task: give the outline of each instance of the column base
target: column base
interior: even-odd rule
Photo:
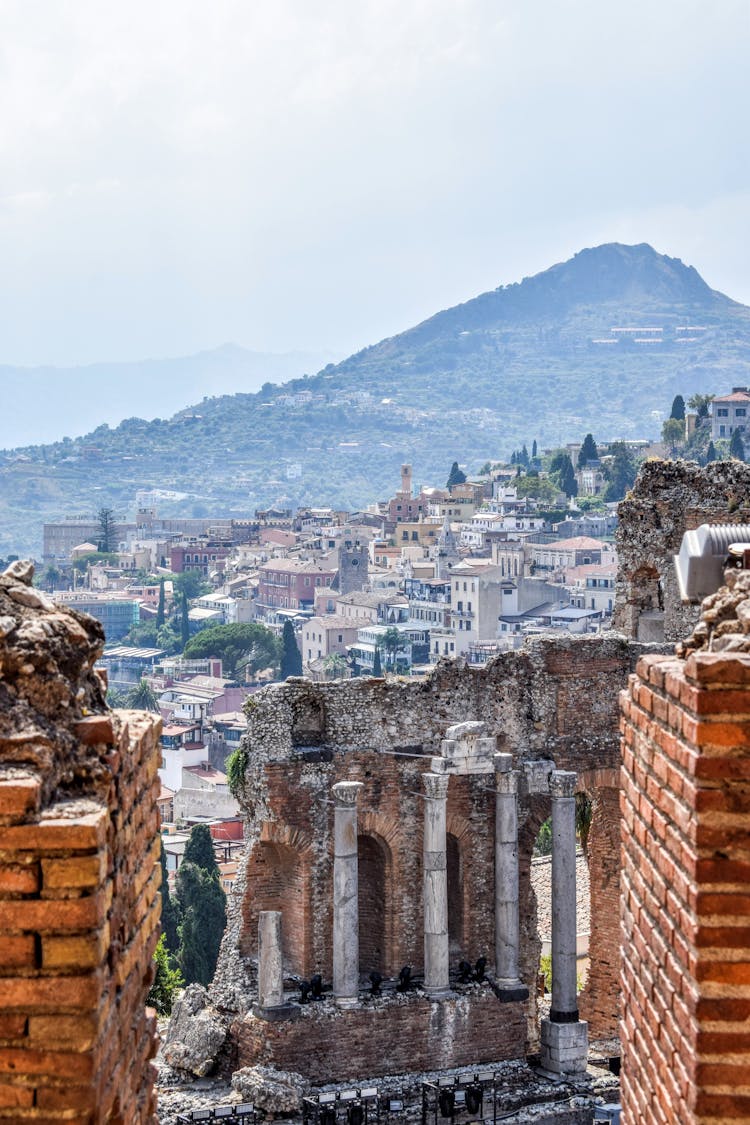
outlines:
[[[336,1006],[345,1009],[349,1009],[357,1007],[359,1003],[359,997],[334,997]]]
[[[509,979],[505,978],[501,979],[496,978],[491,984],[494,992],[498,999],[503,1002],[521,1001],[529,998],[529,990],[520,979]]]
[[[584,1021],[562,1023],[543,1018],[541,1025],[541,1067],[554,1074],[581,1074],[586,1072],[588,1047],[588,1023]]]
[[[455,995],[450,988],[429,988],[425,987],[423,990],[427,998],[432,1001],[445,1000]]]
[[[299,1005],[291,1003],[285,1003],[282,1005],[271,1007],[262,1007],[256,1004],[252,1008],[252,1014],[258,1018],[271,1022],[298,1019],[300,1015],[300,1010]]]

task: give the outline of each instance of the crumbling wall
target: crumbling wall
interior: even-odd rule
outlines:
[[[622,1043],[623,1125],[639,1125],[643,1122],[707,1125],[750,1119],[750,1094],[747,1083],[750,1061],[750,946],[748,924],[748,829],[750,810],[750,653],[730,651],[708,652],[701,632],[687,644],[688,658],[644,656],[621,701],[623,718]],[[750,633],[750,574],[731,575],[733,587],[706,601],[707,616],[721,607],[724,622],[734,617],[734,636],[746,642]]]
[[[248,731],[241,746],[247,764],[241,799],[250,840],[213,986],[214,999],[224,1008],[245,1017],[255,999],[253,959],[257,950],[257,911],[278,906],[279,872],[268,867],[268,843],[296,850],[302,893],[283,903],[284,927],[305,929],[306,942],[297,942],[293,969],[303,977],[317,971],[330,981],[332,916],[332,786],[337,780],[361,780],[358,830],[389,849],[385,963],[371,966],[389,977],[406,963],[419,973],[423,963],[422,874],[423,805],[421,779],[450,725],[470,719],[483,719],[499,750],[510,752],[519,768],[523,760],[553,759],[558,768],[579,771],[581,786],[594,798],[596,807],[590,847],[597,850],[597,871],[602,881],[592,916],[593,979],[597,988],[595,1002],[581,1001],[595,1036],[614,1035],[618,1019],[617,942],[617,894],[619,871],[616,792],[619,751],[615,698],[631,670],[637,648],[614,634],[597,637],[535,637],[521,652],[505,653],[481,670],[455,662],[440,664],[426,681],[362,680],[324,684],[292,679],[253,696],[247,705]],[[494,962],[494,778],[490,775],[450,777],[446,827],[460,855],[461,886],[449,888],[449,901],[463,901],[461,956],[473,962],[481,955]],[[531,851],[540,824],[549,814],[549,799],[523,790],[520,794],[520,894],[522,978],[531,986],[523,1035],[513,1034],[516,1058],[537,1045],[536,987],[539,948],[529,871]],[[247,1065],[260,1039],[254,1016],[236,1022],[234,1034]],[[475,1038],[464,1046],[476,1061],[492,1057],[492,1040],[477,1017]],[[373,1038],[369,1040],[371,1074],[396,1065]],[[333,1012],[325,1020],[328,1037],[342,1035],[352,1013]],[[298,1033],[290,1028],[289,1037],[270,1035],[278,1066],[293,1065],[282,1052]],[[414,1052],[426,1050],[424,1017],[416,1017],[412,1032]],[[500,1024],[505,1009],[491,996]],[[304,730],[312,734],[309,744],[301,740]],[[308,1058],[319,1059],[317,1045]],[[368,966],[359,965],[366,980]]]
[[[663,640],[674,643],[688,634],[698,619],[699,607],[681,604],[672,557],[679,552],[684,532],[706,523],[747,523],[750,519],[750,465],[734,461],[714,462],[701,469],[696,462],[676,461],[650,461],[643,464],[631,492],[619,505],[616,538],[619,563],[613,625],[628,637],[645,641]]]
[[[156,1121],[150,1060],[155,1050],[155,1020],[145,1007],[160,916],[157,811],[160,723],[142,712],[108,712],[102,682],[93,669],[103,646],[102,629],[92,618],[58,607],[32,586],[30,564],[16,563],[0,578],[0,1074],[0,1120],[139,1124]]]

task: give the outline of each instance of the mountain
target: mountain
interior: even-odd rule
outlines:
[[[696,270],[647,246],[606,245],[583,251],[537,275],[481,295],[312,375],[258,391],[208,398],[166,420],[129,419],[113,429],[103,424],[83,438],[17,450],[0,457],[0,555],[19,548],[39,554],[41,521],[70,512],[93,512],[106,501],[119,514],[132,513],[137,489],[172,489],[176,495],[157,502],[162,514],[248,513],[267,503],[318,503],[353,508],[392,491],[401,461],[412,461],[416,480],[442,485],[455,458],[472,470],[537,438],[541,448],[581,438],[590,429],[597,439],[657,436],[675,394],[718,393],[750,381],[750,310],[709,287]]]
[[[107,362],[65,368],[0,366],[0,381],[5,409],[0,413],[0,447],[16,447],[56,440],[63,435],[80,436],[104,423],[113,425],[134,414],[148,418],[169,417],[180,408],[205,396],[257,391],[265,381],[275,383],[316,371],[334,357],[329,354],[295,352],[282,354],[258,353],[230,343],[218,348],[182,358],[153,359],[134,362]]]

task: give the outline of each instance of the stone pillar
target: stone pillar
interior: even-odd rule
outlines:
[[[428,996],[435,999],[442,998],[450,994],[446,842],[446,804],[449,776],[426,772],[421,775],[425,792],[424,839],[424,989]]]
[[[258,980],[258,1003],[260,1008],[266,1009],[281,1007],[284,1002],[281,932],[282,915],[280,911],[259,911],[258,943],[259,953]]]
[[[345,781],[333,785],[335,801],[334,824],[334,891],[333,914],[333,990],[336,1003],[343,1008],[355,1006],[358,1000],[359,966],[358,869],[357,818],[357,798],[363,783]]]
[[[503,1000],[522,1000],[528,998],[528,989],[522,985],[519,975],[519,884],[518,861],[518,819],[517,802],[518,774],[512,770],[512,755],[507,753],[494,754],[496,802],[495,803],[495,971],[498,993]]]
[[[554,770],[549,779],[552,809],[552,1001],[549,1020],[542,1020],[542,1067],[557,1073],[583,1072],[586,1068],[588,1039],[586,1022],[580,1020],[577,1006],[576,907],[575,772]]]

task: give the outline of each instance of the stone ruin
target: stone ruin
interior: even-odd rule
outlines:
[[[110,712],[105,703],[105,685],[94,667],[105,642],[100,626],[92,618],[57,606],[31,585],[33,570],[28,563],[14,563],[0,578],[0,1076],[0,1121],[77,1122],[140,1125],[157,1121],[151,1060],[156,1050],[155,1015],[144,1007],[160,925],[158,816],[159,722],[141,712]]]

